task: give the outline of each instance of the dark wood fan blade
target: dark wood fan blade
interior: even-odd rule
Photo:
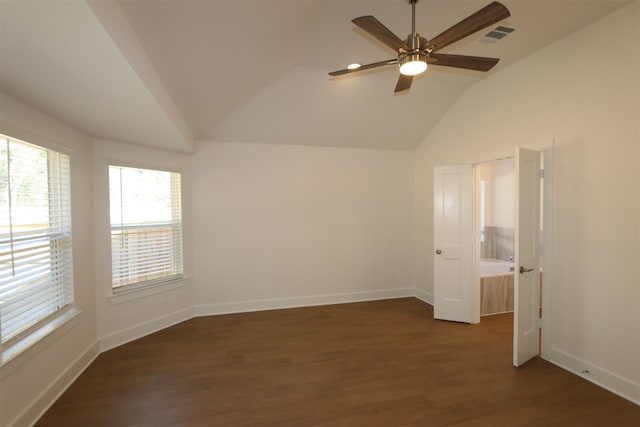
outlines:
[[[395,88],[394,93],[398,93],[409,89],[412,83],[413,77],[414,76],[403,75],[405,74],[400,74]]]
[[[495,58],[478,57],[474,56],[442,54],[434,53],[429,55],[427,60],[428,64],[460,68],[479,71],[488,71],[498,63],[499,59]]]
[[[352,20],[353,23],[367,32],[391,48],[396,52],[398,52],[400,48],[410,51],[410,47],[402,40],[398,37],[373,16],[362,16]]]
[[[493,2],[451,27],[432,39],[428,41],[427,45],[432,48],[434,52],[447,46],[482,29],[510,16],[510,12],[505,6],[498,2]]]
[[[336,71],[331,72],[327,73],[332,76],[338,76],[358,72],[375,68],[383,66],[396,64],[398,63],[397,59],[392,59],[390,60],[382,61],[363,65],[358,68],[354,69],[344,69]]]

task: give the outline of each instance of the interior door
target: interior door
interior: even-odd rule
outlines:
[[[471,323],[473,318],[473,193],[473,170],[471,165],[434,167],[434,302],[434,318],[438,319]]]
[[[515,158],[516,188],[515,201],[516,199],[515,240],[514,305],[514,331],[513,362],[516,367],[539,354],[540,260],[539,246],[540,232],[540,152],[521,148],[517,148]]]

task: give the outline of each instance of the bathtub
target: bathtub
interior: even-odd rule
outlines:
[[[482,259],[479,266],[481,293],[481,315],[486,315],[510,312],[513,312],[514,296],[513,290],[514,284],[514,262],[495,260]]]
[[[493,260],[481,260],[479,269],[480,277],[485,277],[513,273],[514,269],[514,263],[509,261]]]

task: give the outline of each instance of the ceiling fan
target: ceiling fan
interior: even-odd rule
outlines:
[[[412,7],[412,33],[403,41],[373,16],[364,16],[353,19],[352,22],[397,52],[397,58],[363,65],[353,64],[344,69],[330,72],[329,76],[338,76],[371,69],[383,66],[397,64],[400,68],[400,75],[394,91],[396,93],[409,89],[414,76],[420,74],[426,70],[428,64],[460,68],[486,72],[495,66],[500,59],[482,57],[436,53],[439,50],[501,20],[510,16],[509,10],[499,2],[495,1],[456,24],[430,40],[421,37],[415,30],[415,5],[418,0],[408,0]]]

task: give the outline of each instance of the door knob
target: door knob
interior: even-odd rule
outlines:
[[[435,252],[437,252],[435,253],[439,255],[442,254],[442,250],[438,249],[437,248]]]
[[[521,265],[519,271],[521,275],[522,274],[524,273],[533,271],[535,269],[531,268],[527,269],[522,266]]]

